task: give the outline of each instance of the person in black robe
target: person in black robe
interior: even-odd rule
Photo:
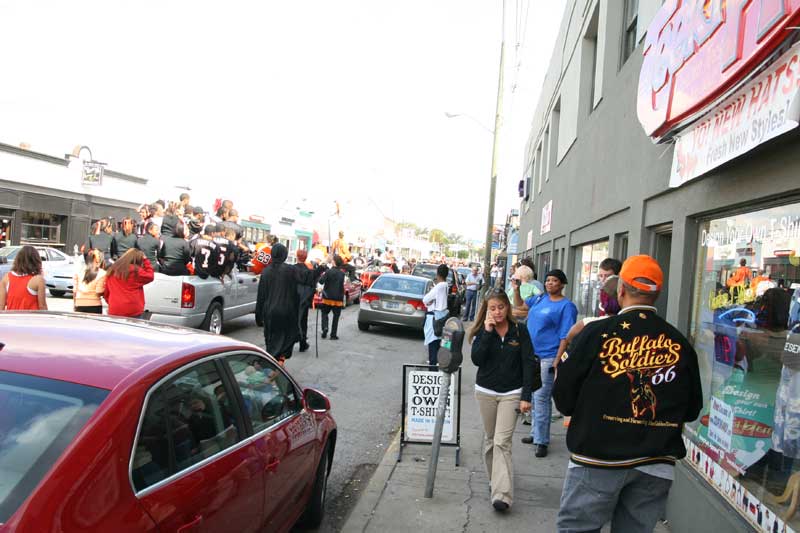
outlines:
[[[283,244],[277,243],[272,248],[272,257],[271,262],[262,272],[259,284],[256,308],[256,324],[264,327],[265,345],[266,351],[282,363],[286,359],[291,357],[294,343],[299,340],[299,299],[297,287],[297,276],[295,268],[285,263],[289,252]]]

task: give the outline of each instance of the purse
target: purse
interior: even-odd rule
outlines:
[[[436,337],[441,337],[443,333],[443,329],[446,322],[449,318],[449,316],[446,316],[440,319],[433,318],[433,332]]]

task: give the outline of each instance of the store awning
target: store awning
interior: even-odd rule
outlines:
[[[313,232],[309,231],[297,229],[296,228],[295,233],[298,237],[302,237],[310,239],[313,239]]]
[[[262,229],[267,231],[271,231],[271,227],[269,224],[265,223],[246,220],[243,220],[240,222],[243,227],[247,227],[257,229]]]

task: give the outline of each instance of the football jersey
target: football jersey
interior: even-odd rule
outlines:
[[[190,243],[195,274],[205,280],[210,274],[209,268],[211,264],[212,256],[217,246],[214,241],[199,238],[194,240]]]
[[[271,261],[271,245],[264,243],[259,243],[256,247],[256,251],[252,260],[253,265],[252,267],[252,271],[257,274],[261,274],[263,270]]]
[[[224,237],[215,237],[213,240],[215,247],[211,255],[208,270],[209,275],[214,277],[221,278],[232,269],[231,253],[236,245]]]

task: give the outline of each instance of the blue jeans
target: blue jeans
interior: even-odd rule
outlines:
[[[464,313],[463,320],[467,321],[467,320],[471,321],[475,319],[475,315],[477,300],[477,290],[466,290],[466,298],[465,309]]]
[[[634,469],[612,469],[580,467],[568,469],[563,488],[557,522],[559,533],[591,532],[600,531],[604,524],[611,522],[610,533],[651,533],[659,519],[664,515],[667,498],[672,482],[666,479],[649,475]]]
[[[550,432],[552,404],[552,392],[555,373],[552,365],[554,358],[540,359],[540,367],[542,386],[534,393],[533,397],[534,409],[531,435],[534,444],[549,445],[550,441]]]

